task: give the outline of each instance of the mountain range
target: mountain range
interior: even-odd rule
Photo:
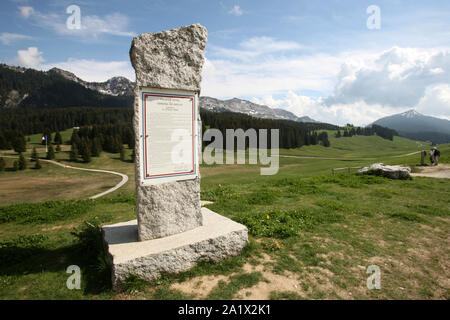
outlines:
[[[133,101],[132,92],[135,84],[125,78],[121,77],[114,78],[102,83],[91,82],[91,83],[83,81],[71,73],[60,69],[54,68],[48,71],[42,71],[0,64],[0,109],[35,108],[52,108],[80,106],[99,107],[131,107]]]
[[[53,68],[47,71],[40,71],[1,64],[0,69],[0,109],[5,108],[9,109],[19,107],[40,107],[51,108],[73,106],[92,106],[131,107],[134,93],[135,83],[124,77],[114,77],[104,82],[88,82],[81,79],[72,73],[58,68]],[[209,97],[200,97],[199,102],[200,108],[216,112],[232,112],[246,114],[257,118],[290,120],[302,122],[318,122],[306,116],[300,118],[288,111],[281,109],[273,109],[267,106],[236,98],[224,101]]]
[[[71,72],[56,68],[45,71],[31,69],[0,64],[0,109],[12,109],[24,107],[39,108],[53,108],[79,106],[102,107],[122,107],[131,108],[133,104],[133,95],[135,83],[123,77],[114,77],[104,82],[88,82],[81,79]],[[431,141],[435,143],[443,143],[450,142],[450,121],[421,114],[414,110],[410,110],[402,113],[379,119],[372,124],[378,125],[396,130],[402,136],[416,140]],[[203,95],[199,100],[200,108],[215,112],[231,112],[244,114],[259,118],[290,120],[301,122],[319,123],[307,116],[299,117],[286,110],[273,108],[237,98],[226,100],[221,100]]]
[[[309,122],[318,123],[318,122],[306,116],[302,117],[298,117],[291,112],[281,109],[271,108],[267,106],[258,104],[245,100],[235,98],[228,100],[220,100],[212,97],[202,96],[199,103],[200,107],[207,110],[215,112],[231,112],[247,114],[254,117],[268,119],[272,119],[291,120],[301,122]]]
[[[393,129],[395,129],[401,136],[415,140],[430,141],[437,144],[450,142],[450,121],[434,117],[424,115],[412,109],[405,112],[382,118],[374,122],[374,124]]]

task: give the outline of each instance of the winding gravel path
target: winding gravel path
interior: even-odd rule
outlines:
[[[113,187],[105,191],[95,195],[94,195],[88,198],[90,199],[96,199],[115,191],[124,185],[128,180],[129,179],[127,175],[118,172],[98,169],[91,169],[85,168],[75,167],[57,162],[53,160],[41,159],[39,159],[39,160],[57,165],[61,167],[70,169],[86,171],[104,173],[116,175],[120,176],[122,179],[120,182]],[[18,156],[0,155],[2,157],[14,158],[18,158]],[[30,159],[32,158],[28,158],[26,159]]]

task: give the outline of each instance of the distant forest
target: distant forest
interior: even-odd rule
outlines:
[[[0,119],[0,149],[10,149],[19,140],[23,140],[24,135],[62,131],[74,127],[80,127],[79,133],[80,138],[91,139],[99,137],[100,133],[106,137],[113,136],[113,138],[127,144],[131,144],[132,122],[133,110],[129,108],[103,108],[73,107],[71,108],[43,109],[29,109],[21,108],[13,110],[3,110]],[[252,128],[257,129],[280,129],[280,148],[296,148],[305,145],[314,145],[320,143],[325,146],[329,146],[328,136],[326,132],[317,133],[321,130],[335,130],[339,128],[333,125],[317,123],[305,123],[283,120],[260,119],[236,113],[214,113],[202,109],[201,113],[203,130],[210,128],[216,128],[222,131],[225,137],[225,128],[241,128],[245,130]],[[117,150],[113,147],[107,147],[108,143],[102,141],[105,150]],[[121,128],[115,130],[112,128]]]
[[[348,125],[343,129],[342,134],[340,129],[335,135],[336,138],[347,137],[351,137],[355,135],[359,135],[370,136],[375,134],[385,139],[392,141],[394,136],[399,136],[396,130],[391,129],[374,124],[373,126],[363,128],[359,127],[355,127],[352,125]]]
[[[80,84],[65,78],[61,75],[55,72],[44,73],[44,72],[31,69],[27,69],[22,72],[12,70],[4,65],[0,65],[0,106],[6,105],[8,100],[18,100],[11,104],[19,103],[18,107],[35,108],[54,108],[83,106],[90,107],[127,108],[132,107],[133,97],[129,96],[113,96],[102,94],[96,91],[88,89]],[[12,91],[16,92],[16,97],[10,97]]]
[[[65,130],[74,127],[80,127],[76,136],[70,141],[63,141],[71,144],[75,141],[75,148],[85,150],[89,149],[92,154],[96,154],[102,150],[113,152],[120,152],[122,144],[128,144],[131,149],[134,143],[132,124],[133,110],[129,108],[106,108],[72,107],[70,108],[44,109],[30,109],[20,108],[12,110],[2,110],[0,120],[0,149],[9,149],[13,148],[18,152],[23,152],[25,141],[25,135],[44,133],[51,138],[51,133]],[[202,132],[210,128],[215,128],[221,131],[225,138],[225,129],[268,129],[270,143],[270,129],[279,129],[279,148],[297,148],[307,145],[322,145],[327,148],[330,144],[326,130],[339,130],[335,137],[345,137],[355,135],[371,135],[376,134],[386,139],[392,139],[396,131],[375,125],[370,128],[347,128],[343,129],[334,125],[323,123],[305,123],[287,120],[260,119],[241,114],[228,112],[216,113],[201,109]]]
[[[323,131],[318,133],[319,130],[336,130],[340,127],[323,123],[306,123],[287,120],[262,119],[236,113],[228,112],[217,113],[205,110],[201,110],[202,128],[203,133],[206,129],[213,128],[220,130],[224,138],[226,135],[226,129],[235,129],[240,128],[245,131],[251,128],[256,130],[263,129],[268,129],[268,147],[270,147],[270,129],[279,129],[279,148],[298,148],[304,145],[313,145],[320,144],[326,147],[330,146],[327,132]],[[204,141],[203,146],[206,146]]]

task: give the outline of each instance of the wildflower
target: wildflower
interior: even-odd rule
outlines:
[[[268,219],[270,219],[270,216],[268,215],[265,217]]]

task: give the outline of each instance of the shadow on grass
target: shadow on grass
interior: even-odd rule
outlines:
[[[98,225],[90,224],[86,226],[86,223],[81,229],[72,233],[77,237],[79,241],[72,245],[62,247],[54,248],[55,244],[45,235],[35,235],[18,237],[10,240],[0,241],[0,276],[19,276],[31,274],[37,274],[45,272],[50,272],[66,274],[66,270],[69,265],[75,265],[79,266],[82,272],[83,290],[84,294],[97,294],[111,290],[111,271],[107,257],[104,250],[101,233]]]

